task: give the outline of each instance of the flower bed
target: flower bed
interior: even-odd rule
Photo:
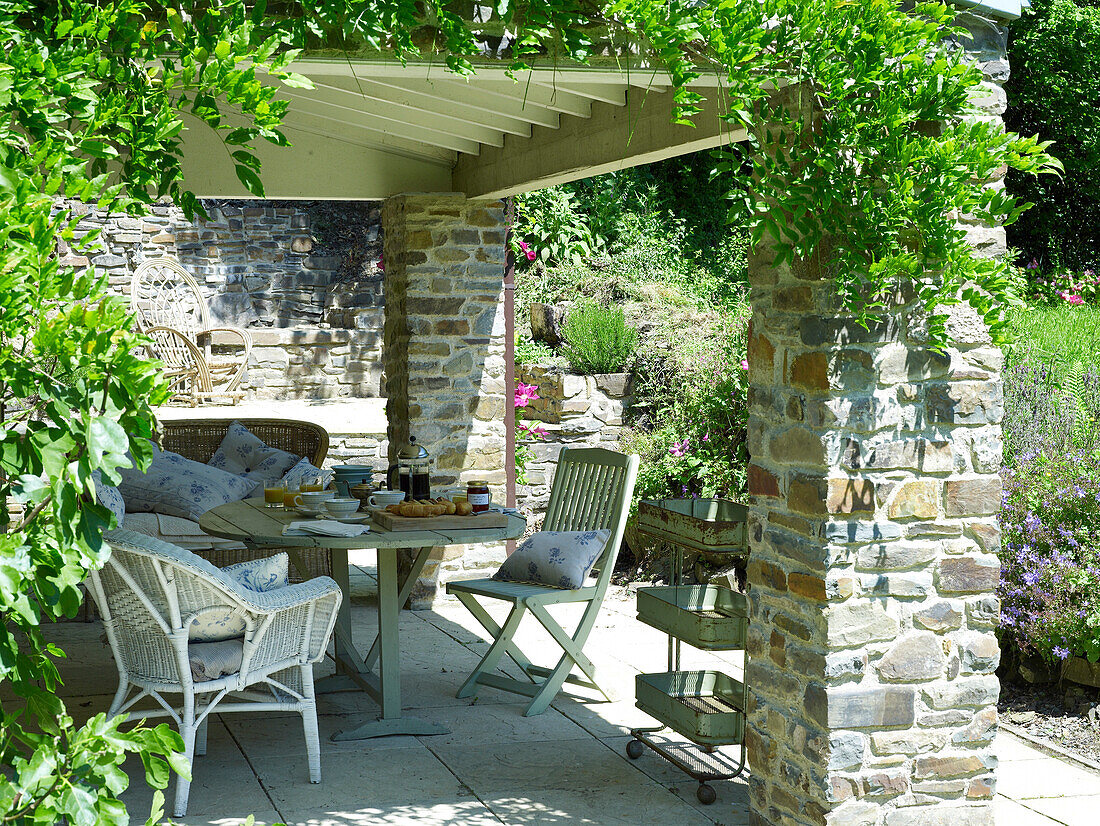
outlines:
[[[1054,456],[1021,455],[1014,470],[1006,469],[1004,499],[1001,515],[1002,535],[1000,596],[1002,645],[1012,652],[1038,657],[1058,667],[1072,656],[1083,656],[1093,662],[1100,660],[1100,464],[1100,452],[1068,452]]]

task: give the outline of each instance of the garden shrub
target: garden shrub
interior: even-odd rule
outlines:
[[[747,457],[745,442],[747,422],[747,378],[745,356],[745,318],[727,317],[728,326],[721,338],[697,341],[691,352],[679,351],[672,356],[651,362],[651,371],[639,371],[638,397],[652,399],[652,405],[636,404],[640,418],[623,441],[623,450],[640,454],[641,462],[635,496],[642,498],[691,497],[742,499],[744,494]],[[646,388],[647,381],[657,387]]]
[[[1084,656],[1094,662],[1100,660],[1100,523],[1100,451],[1021,456],[1015,470],[1005,470],[1004,500],[1000,518],[1002,532],[1000,596],[1002,645],[1056,664],[1072,656]]]
[[[1100,8],[1094,3],[1066,0],[1036,0],[1010,28],[1009,57],[1012,73],[1006,85],[1009,107],[1004,117],[1008,129],[1054,142],[1052,152],[1064,163],[1065,175],[1034,177],[1010,169],[1006,181],[1009,191],[1019,199],[1036,204],[1007,229],[1009,241],[1024,252],[1024,260],[1036,259],[1042,265],[1080,270],[1100,264],[1100,107]]]
[[[624,311],[621,307],[605,307],[595,302],[585,301],[577,304],[568,314],[562,327],[563,342],[562,349],[574,372],[586,374],[622,372],[630,367],[636,349],[638,337],[637,330],[626,323]]]

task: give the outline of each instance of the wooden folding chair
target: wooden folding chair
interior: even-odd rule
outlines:
[[[489,650],[456,695],[461,698],[475,695],[482,685],[531,697],[524,716],[539,714],[546,709],[566,682],[598,691],[609,701],[613,698],[596,682],[595,666],[582,650],[593,628],[611,578],[626,523],[640,459],[599,448],[562,449],[542,530],[551,531],[576,531],[609,529],[612,533],[594,569],[598,569],[596,583],[574,590],[485,579],[450,582],[446,586],[471,612],[494,639]],[[562,648],[564,653],[553,668],[535,665],[523,654],[512,639],[526,611],[530,612]],[[575,631],[570,635],[547,611],[549,605],[580,602],[588,603]],[[512,603],[511,611],[502,625],[498,624],[478,601],[478,596]],[[503,654],[507,654],[529,679],[529,683],[493,673]],[[584,676],[571,673],[575,666]]]

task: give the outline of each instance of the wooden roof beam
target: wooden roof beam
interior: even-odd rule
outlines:
[[[713,94],[702,103],[703,111],[694,117],[695,128],[671,123],[673,94],[631,89],[624,108],[594,103],[590,119],[564,118],[560,130],[535,129],[530,140],[507,138],[501,148],[484,147],[479,157],[460,155],[453,174],[451,191],[464,192],[469,198],[499,198],[744,140],[747,136],[744,130],[733,130],[720,117],[723,111]]]

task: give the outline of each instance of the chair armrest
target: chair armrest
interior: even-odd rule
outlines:
[[[315,662],[323,659],[335,625],[337,614],[343,595],[337,583],[328,577],[318,577],[311,580],[271,591],[257,593],[247,600],[258,607],[253,613],[256,618],[265,617],[258,624],[256,636],[246,643],[246,652],[251,660],[253,645],[259,652],[255,655],[263,659],[267,656],[281,657],[288,653],[287,644],[305,662]]]
[[[337,583],[329,577],[321,576],[285,587],[263,592],[255,592],[243,588],[246,593],[242,601],[250,603],[260,612],[270,613],[300,606],[331,595],[335,596],[338,604],[343,595]]]

